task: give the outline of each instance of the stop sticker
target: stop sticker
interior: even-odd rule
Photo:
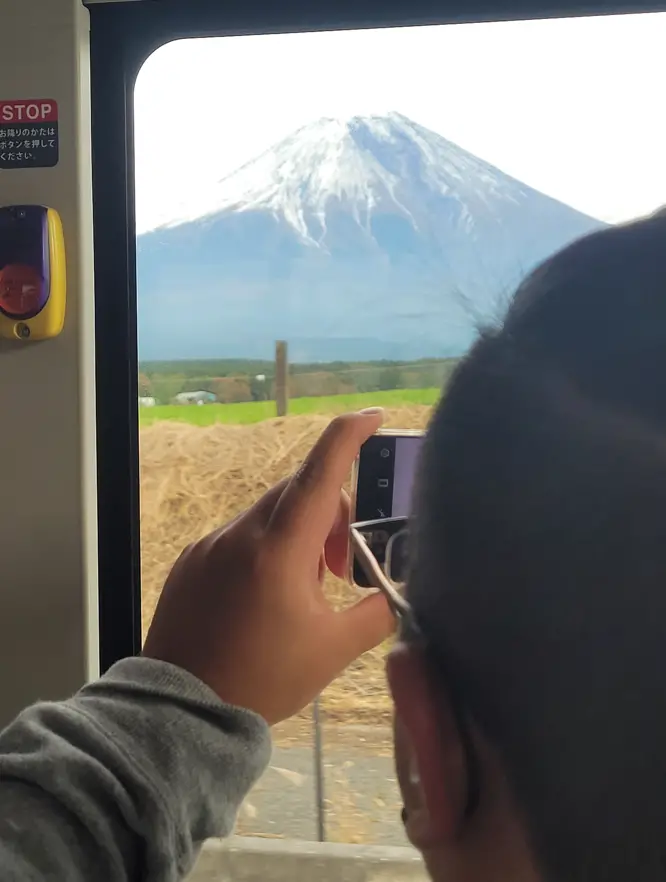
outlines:
[[[39,272],[32,267],[20,264],[10,264],[0,270],[0,310],[10,318],[23,319],[29,319],[38,314],[45,305],[46,301],[44,280]]]

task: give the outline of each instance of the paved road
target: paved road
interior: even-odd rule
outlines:
[[[324,758],[326,813],[326,838],[332,841],[368,844],[407,845],[400,819],[400,803],[392,758],[385,756],[371,756],[366,752],[337,747],[325,750]],[[242,811],[238,830],[240,834],[311,840],[317,840],[317,818],[313,751],[305,747],[275,747],[270,768],[249,797]]]

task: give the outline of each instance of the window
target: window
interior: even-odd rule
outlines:
[[[274,482],[293,471],[333,412],[384,404],[391,425],[406,428],[422,427],[456,363],[484,324],[497,322],[517,282],[537,263],[580,235],[654,209],[666,198],[662,159],[666,138],[657,113],[661,42],[666,36],[666,15],[189,40],[170,43],[151,56],[139,75],[135,96],[143,626],[147,626],[166,574],[182,546],[237,514]],[[380,650],[362,659],[321,697],[326,837],[339,841],[394,844],[403,842],[391,756],[390,712]],[[245,807],[242,832],[315,839],[313,722],[310,710],[276,732],[276,753],[269,771]],[[286,341],[289,355],[287,417],[276,421],[281,391],[277,341]],[[358,590],[332,579],[329,588],[337,603],[355,600]]]
[[[170,3],[103,4],[92,7],[100,478],[100,563],[103,665],[136,650],[140,627],[138,584],[143,586],[143,626],[147,624],[164,576],[183,543],[213,527],[294,466],[332,412],[382,402],[394,426],[422,425],[454,365],[483,323],[497,321],[517,280],[539,260],[586,231],[652,210],[666,199],[658,89],[666,16],[656,15],[214,38],[166,42],[187,35],[325,26],[324,12],[247,12],[246,19],[223,23],[219,5],[192,0],[185,11]],[[388,706],[380,651],[361,661],[321,698],[326,838],[389,845],[402,842],[391,756]],[[313,726],[310,711],[280,730],[273,766],[246,805],[240,832],[272,836],[317,838]],[[276,342],[288,342],[288,416],[276,423]],[[338,600],[354,596],[347,585],[330,584]],[[140,579],[138,507],[139,476],[142,500]],[[134,75],[150,51],[163,44],[141,69],[134,94]],[[138,298],[132,280],[137,255]],[[358,8],[356,22],[370,18]]]

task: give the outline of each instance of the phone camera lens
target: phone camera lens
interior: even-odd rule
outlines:
[[[382,448],[380,452],[380,456],[385,459],[389,457],[390,455],[390,450],[386,448]]]

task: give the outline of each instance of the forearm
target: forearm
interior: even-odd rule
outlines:
[[[201,843],[208,838],[230,833],[240,804],[267,764],[271,740],[266,724],[253,714],[224,706],[207,687],[181,669],[147,659],[127,659],[67,702],[37,705],[23,713],[0,737],[0,864],[3,881],[53,880],[111,882],[176,882],[190,871]]]

